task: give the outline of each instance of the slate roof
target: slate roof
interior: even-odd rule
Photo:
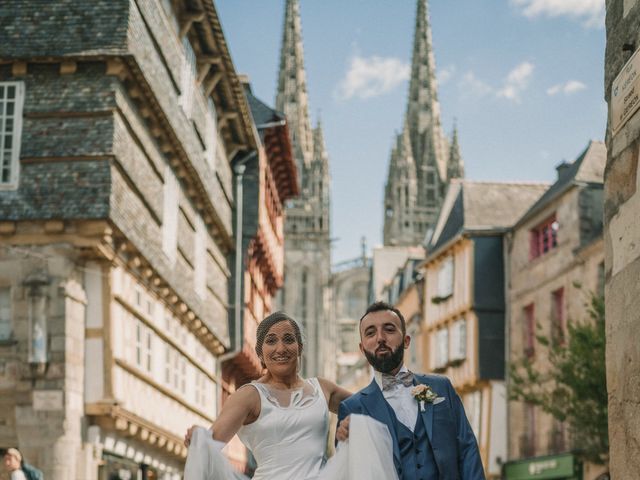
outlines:
[[[550,186],[546,183],[482,182],[454,179],[451,183],[437,221],[434,233],[427,246],[429,256],[437,251],[448,242],[458,235],[464,232],[491,231],[500,232],[512,227],[520,218],[544,193]]]
[[[285,121],[285,115],[282,113],[270,107],[258,98],[254,96],[249,86],[245,84],[245,95],[247,99],[253,119],[257,129],[260,130],[264,129],[266,125]]]
[[[558,179],[530,208],[517,223],[518,225],[524,222],[529,218],[542,210],[571,187],[581,184],[603,184],[604,180],[604,172],[607,156],[606,145],[602,142],[592,140],[585,149],[573,163],[563,163],[558,166]]]

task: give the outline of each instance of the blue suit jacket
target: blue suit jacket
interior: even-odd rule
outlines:
[[[425,404],[425,411],[421,413],[439,471],[439,480],[485,480],[484,473],[476,439],[466,417],[462,403],[450,382],[446,377],[434,375],[415,375],[415,384],[427,384],[444,400],[436,404]],[[338,412],[339,421],[352,413],[368,415],[387,425],[393,440],[395,470],[400,471],[401,462],[398,443],[390,414],[378,384],[373,380],[369,385],[342,402]]]

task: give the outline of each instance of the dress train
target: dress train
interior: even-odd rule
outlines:
[[[387,426],[368,416],[351,414],[349,442],[340,442],[334,456],[328,460],[318,476],[302,480],[398,480],[393,460],[393,448],[392,439]],[[235,471],[221,451],[225,444],[212,438],[209,430],[199,427],[193,431],[184,473],[184,480],[249,480],[246,476]]]

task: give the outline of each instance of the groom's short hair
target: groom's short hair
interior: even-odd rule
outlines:
[[[401,329],[403,336],[406,335],[406,325],[405,320],[401,312],[396,308],[392,305],[386,302],[382,301],[376,301],[367,307],[366,311],[360,319],[360,324],[367,314],[382,311],[389,311],[395,313],[399,317],[401,324]]]

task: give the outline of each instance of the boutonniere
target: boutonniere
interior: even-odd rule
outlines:
[[[411,391],[411,393],[415,400],[419,402],[421,412],[425,412],[425,402],[432,403],[438,396],[432,389],[429,385],[421,384],[414,387]]]

